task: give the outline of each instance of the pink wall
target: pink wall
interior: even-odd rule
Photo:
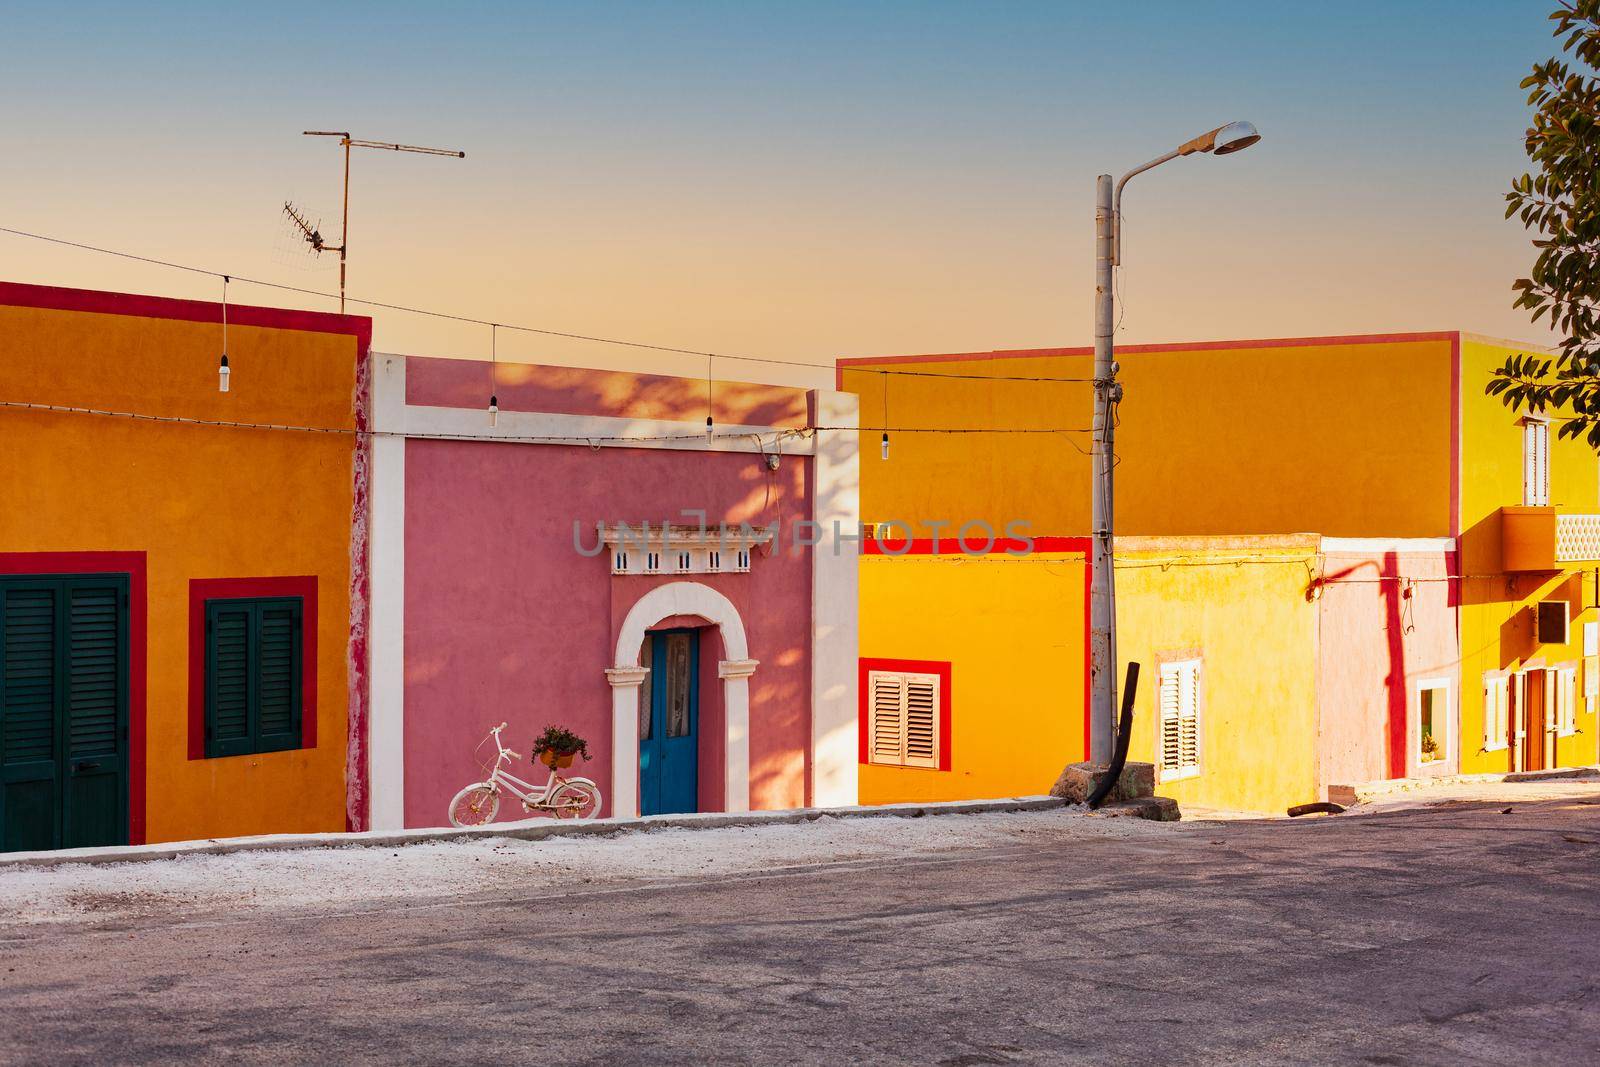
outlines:
[[[1415,753],[1418,680],[1445,677],[1452,682],[1451,710],[1460,715],[1459,644],[1453,582],[1444,579],[1453,572],[1453,552],[1368,553],[1327,551],[1319,598],[1318,702],[1319,706],[1319,789],[1418,774]],[[1449,773],[1457,764],[1459,736],[1446,765],[1429,767],[1431,773]]]
[[[407,367],[407,402],[412,405],[483,408],[492,390],[503,410],[675,420],[702,424],[707,412],[707,387],[704,379],[519,364],[492,364],[443,358],[409,357]],[[738,382],[713,381],[710,410],[719,425],[734,423],[757,426],[800,427],[807,425],[807,392],[803,389]]]
[[[551,722],[571,727],[589,740],[594,759],[577,771],[595,779],[610,800],[611,692],[602,670],[612,664],[616,638],[627,611],[648,590],[674,577],[611,576],[606,553],[586,558],[573,549],[573,520],[584,524],[583,545],[593,548],[595,523],[680,521],[683,509],[704,509],[710,523],[790,524],[809,516],[807,458],[786,456],[775,473],[749,454],[412,440],[406,445],[405,733],[406,825],[440,825],[450,796],[480,775],[471,750],[493,724],[508,720],[507,745],[525,754],[532,735]],[[806,750],[809,741],[811,551],[782,548],[765,557],[758,549],[750,573],[689,576],[726,594],[743,617],[751,657],[760,661],[750,686],[752,808],[790,807],[805,804]],[[715,660],[722,642],[702,638],[701,738],[721,727],[722,702]],[[701,803],[720,808],[721,760],[702,740]]]

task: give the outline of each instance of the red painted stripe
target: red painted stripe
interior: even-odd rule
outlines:
[[[1452,537],[1460,536],[1461,510],[1461,459],[1462,455],[1461,424],[1462,394],[1461,338],[1458,332],[1451,337],[1450,424],[1450,453],[1451,469],[1449,473],[1450,486],[1448,528]]]
[[[1147,353],[1180,352],[1420,342],[1459,339],[1457,331],[1433,331],[1429,332],[1206,341],[1124,345],[1116,346],[1117,353]],[[1059,347],[1051,348],[869,357],[848,357],[835,360],[839,371],[864,367],[913,363],[972,362],[1014,359],[1090,355],[1093,347]]]
[[[952,763],[952,694],[952,664],[947,661],[932,661],[884,658],[863,658],[858,661],[858,719],[859,763],[869,763],[869,747],[868,734],[870,693],[868,681],[869,672],[874,670],[907,673],[934,674],[940,679],[940,746],[938,771],[950,771]]]
[[[189,760],[205,760],[204,716],[205,712],[205,606],[208,599],[260,597],[299,597],[303,599],[302,652],[302,748],[311,749],[317,746],[317,684],[318,672],[317,649],[318,613],[317,580],[316,576],[189,579],[189,675],[187,756]]]
[[[1088,761],[1091,751],[1092,724],[1091,720],[1092,688],[1092,557],[1086,550],[1083,581],[1083,628],[1081,636],[1083,643],[1083,759]],[[1087,543],[1089,539],[1083,539]]]
[[[0,574],[25,575],[99,574],[126,575],[129,580],[129,718],[128,785],[129,839],[130,844],[144,844],[146,836],[147,599],[147,569],[146,552],[28,552],[0,553]]]
[[[222,304],[214,302],[8,282],[0,282],[0,305],[42,309],[137,316],[151,318],[221,324]],[[360,351],[364,353],[370,344],[372,322],[371,317],[236,304],[227,304],[229,325],[250,326],[349,335],[358,339]]]
[[[1067,553],[1088,552],[1091,540],[1087,537],[1043,536],[1031,538],[1031,550],[1025,540],[1013,538],[997,538],[987,547],[982,538],[969,538],[964,548],[961,538],[916,538],[908,540],[903,538],[863,538],[862,553],[866,555],[900,556],[943,555],[1021,555],[1045,553]]]

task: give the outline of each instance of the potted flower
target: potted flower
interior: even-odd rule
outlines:
[[[570,767],[579,753],[586,761],[591,759],[586,740],[566,728],[550,725],[533,740],[531,750],[534,757],[552,769]]]

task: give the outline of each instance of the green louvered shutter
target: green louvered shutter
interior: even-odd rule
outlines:
[[[253,601],[207,601],[206,728],[206,754],[208,758],[247,754],[254,750],[252,717],[253,689],[251,674],[251,651],[254,610]]]
[[[127,658],[124,616],[127,594],[121,580],[88,579],[66,586],[67,658],[65,783],[62,847],[86,847],[117,844],[127,841],[124,785]]]
[[[59,833],[57,732],[56,728],[57,666],[60,641],[57,604],[62,591],[57,583],[0,584],[0,626],[4,636],[0,646],[0,846],[9,851],[55,848]]]
[[[297,597],[259,601],[255,607],[257,662],[255,674],[258,706],[257,725],[257,751],[277,751],[301,747],[301,650],[302,602]]]
[[[207,654],[206,753],[208,758],[297,749],[302,745],[302,650],[303,602],[301,598],[218,599],[207,602]]]

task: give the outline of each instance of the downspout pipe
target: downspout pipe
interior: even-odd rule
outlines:
[[[1099,808],[1117,785],[1126,762],[1130,742],[1136,689],[1141,665],[1136,662],[1129,662],[1123,688],[1123,696],[1113,756],[1110,767],[1086,803],[1091,810]]]

